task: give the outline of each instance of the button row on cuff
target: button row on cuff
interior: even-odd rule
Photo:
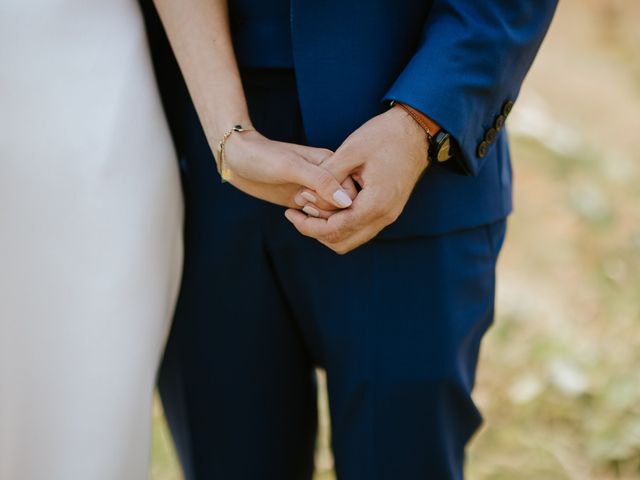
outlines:
[[[500,131],[504,126],[507,117],[510,113],[514,105],[514,101],[507,100],[502,107],[501,113],[495,117],[494,122],[492,127],[488,128],[485,132],[483,140],[479,144],[477,148],[477,155],[480,159],[487,155],[490,146],[496,139]]]

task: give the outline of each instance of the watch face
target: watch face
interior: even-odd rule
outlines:
[[[450,148],[450,136],[447,134],[445,134],[444,137],[437,142],[437,159],[439,162],[443,162],[447,160],[451,157]]]

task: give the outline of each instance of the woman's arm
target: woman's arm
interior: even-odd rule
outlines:
[[[246,128],[252,126],[233,48],[228,18],[227,0],[154,0],[156,6],[181,69],[212,151],[217,155],[218,143],[229,129],[238,124]],[[234,132],[227,140],[225,150],[225,164],[233,173],[230,183],[249,194],[277,204],[290,206],[298,185],[302,185],[314,191],[331,206],[342,208],[349,206],[355,193],[347,181],[344,190],[331,174],[318,166],[331,152],[327,150],[272,141],[254,131]]]
[[[155,0],[155,4],[166,31],[193,100],[201,122],[212,149],[228,129],[237,124],[250,127],[249,114],[231,41],[228,18],[227,2],[223,0],[183,0],[179,2],[172,0]]]

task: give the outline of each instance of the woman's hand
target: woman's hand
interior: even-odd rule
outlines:
[[[297,200],[296,195],[300,190],[300,185],[292,183],[282,184],[269,184],[250,181],[236,175],[229,182],[237,188],[247,194],[274,204],[290,208],[302,210],[306,213],[311,216],[327,218],[342,209],[334,206],[323,201],[316,196],[317,201],[312,203],[306,200]],[[342,187],[353,201],[357,193],[353,182],[349,177],[342,185]],[[318,207],[322,204],[322,208]]]
[[[229,14],[226,1],[210,1],[188,0],[177,2],[170,0],[154,0],[173,49],[185,79],[204,130],[211,143],[212,151],[217,152],[217,143],[231,125],[250,125],[248,108],[234,52],[229,23]],[[349,207],[355,194],[352,183],[348,180],[343,188],[329,172],[317,166],[331,151],[269,140],[255,131],[232,133],[225,142],[225,164],[235,175],[229,182],[248,194],[276,204],[301,208],[292,201],[296,191],[301,187],[305,187],[317,194],[319,201],[316,206],[326,207],[327,211]],[[306,209],[313,214],[315,207],[310,206]]]
[[[232,173],[229,183],[249,195],[280,205],[292,208],[302,208],[307,202],[296,204],[294,197],[302,186],[314,192],[307,195],[314,195],[317,201],[313,203],[323,211],[322,215],[325,216],[338,209],[349,207],[357,193],[352,180],[348,178],[341,184],[326,170],[318,166],[333,153],[329,150],[270,140],[256,131],[234,132],[225,143],[225,165]],[[307,213],[313,216],[321,215],[313,206]]]

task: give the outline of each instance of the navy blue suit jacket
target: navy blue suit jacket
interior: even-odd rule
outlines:
[[[301,109],[309,145],[336,149],[345,138],[370,118],[384,111],[387,101],[395,100],[411,105],[436,121],[454,137],[457,147],[452,160],[432,165],[416,187],[401,217],[381,233],[382,238],[444,233],[488,223],[505,217],[511,210],[511,165],[504,123],[552,19],[557,0],[383,0],[291,0],[289,24]],[[243,0],[244,4],[254,2],[262,4],[265,0]],[[158,46],[152,44],[158,61]]]

